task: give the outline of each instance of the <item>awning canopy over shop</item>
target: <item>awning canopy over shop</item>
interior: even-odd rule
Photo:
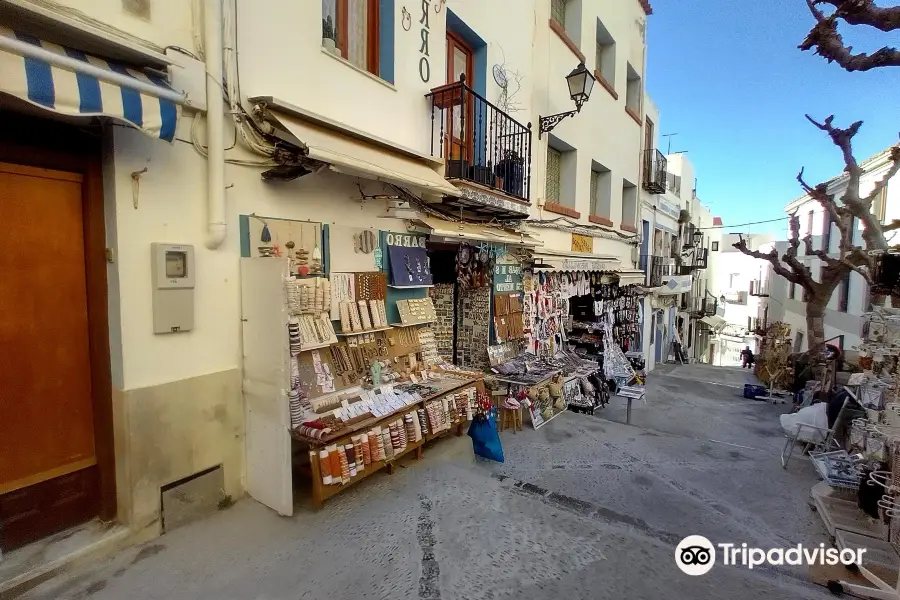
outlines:
[[[464,223],[457,223],[433,217],[422,217],[412,221],[413,226],[418,230],[428,233],[433,241],[458,242],[462,241],[477,242],[487,242],[511,246],[528,247],[536,247],[542,244],[539,240],[525,233],[478,224]]]
[[[715,315],[711,315],[702,318],[700,322],[705,324],[709,326],[713,331],[718,332],[722,330],[727,324],[727,321],[723,318]]]
[[[327,163],[330,169],[336,172],[404,187],[420,195],[441,197],[445,195],[458,196],[460,191],[447,181],[424,160],[419,160],[406,154],[392,150],[384,145],[367,142],[359,136],[319,122],[314,122],[280,110],[275,106],[269,106],[268,116],[276,120],[275,126],[280,125],[283,130],[281,137],[286,133],[288,141],[308,151],[309,158]]]
[[[617,271],[620,260],[615,257],[557,250],[542,249],[534,253],[534,258],[542,264],[535,264],[535,271]]]
[[[646,275],[643,271],[631,269],[621,269],[616,271],[619,277],[619,286],[630,285],[643,285],[646,280]]]
[[[32,35],[0,26],[0,91],[13,96],[40,108],[67,115],[90,117],[103,116],[131,125],[153,136],[170,142],[174,139],[179,109],[185,102],[185,95],[171,88],[163,77],[131,67],[126,67],[123,63],[87,54],[81,50],[45,41]]]

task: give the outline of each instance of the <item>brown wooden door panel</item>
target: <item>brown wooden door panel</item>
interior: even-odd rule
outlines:
[[[0,496],[0,548],[9,551],[94,518],[98,513],[99,499],[98,468],[94,466],[8,493]]]
[[[82,175],[0,163],[0,214],[4,214],[0,251],[0,423],[0,494],[92,464],[95,457],[82,203]]]

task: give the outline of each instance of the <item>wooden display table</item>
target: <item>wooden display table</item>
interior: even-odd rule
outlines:
[[[352,437],[376,427],[385,426],[406,414],[422,409],[430,402],[472,387],[479,388],[482,384],[480,379],[464,380],[455,378],[432,381],[427,383],[440,389],[432,394],[387,415],[365,419],[320,440],[312,440],[298,435],[291,431],[294,438],[309,445],[309,454],[312,493],[311,504],[314,509],[322,508],[324,501],[336,495],[373,474],[385,469],[391,474],[395,471],[397,461],[415,452],[415,460],[424,458],[424,445],[428,442],[443,437],[452,432],[459,436],[463,434],[464,428],[469,422],[464,414],[461,421],[452,424],[450,428],[434,434],[423,431],[423,438],[417,441],[408,441],[406,448],[395,453],[391,458],[381,461],[374,461],[365,466],[365,470],[350,478],[346,483],[324,485],[319,455],[319,451],[327,446],[350,444]]]

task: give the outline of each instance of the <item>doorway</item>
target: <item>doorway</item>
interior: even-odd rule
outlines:
[[[466,160],[471,162],[473,157],[474,139],[474,105],[473,98],[464,93],[462,97],[462,108],[453,106],[448,112],[447,141],[446,157],[452,160]],[[447,84],[460,82],[461,76],[465,75],[466,86],[472,87],[474,79],[474,51],[462,38],[448,30],[447,35]]]
[[[97,517],[112,520],[116,515],[107,306],[105,244],[98,140],[56,124],[0,113],[0,118],[10,125],[0,137],[0,210],[4,215],[5,236],[0,236],[0,311],[9,317],[0,320],[0,461],[0,549],[6,552]],[[40,147],[36,140],[53,140],[55,147]]]

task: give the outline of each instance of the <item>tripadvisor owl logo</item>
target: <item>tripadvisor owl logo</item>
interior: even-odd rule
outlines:
[[[716,563],[718,547],[720,563],[725,566],[742,566],[751,570],[762,565],[780,566],[787,565],[852,565],[861,566],[866,549],[842,548],[826,548],[823,543],[816,547],[805,547],[800,544],[787,548],[775,548],[765,549],[749,547],[747,543],[722,543],[714,544],[707,538],[697,535],[692,535],[683,539],[675,548],[675,561],[680,570],[688,575],[697,576],[707,574]]]
[[[709,572],[715,564],[715,549],[713,544],[705,537],[697,535],[692,535],[683,539],[675,549],[675,560],[677,565],[685,574],[693,576],[703,575]]]

